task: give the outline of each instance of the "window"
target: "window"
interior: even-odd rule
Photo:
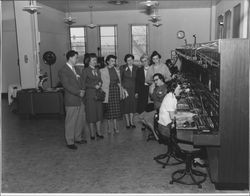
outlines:
[[[222,39],[223,37],[223,30],[224,26],[223,17],[221,14],[218,18],[217,23],[217,39]]]
[[[100,44],[101,56],[106,57],[106,56],[111,54],[116,55],[117,53],[117,27],[113,25],[114,26],[101,26],[99,27],[100,33]]]
[[[240,22],[241,18],[240,16],[241,12],[241,4],[238,4],[238,5],[234,7],[233,12],[233,36],[231,37],[235,38],[239,38],[240,36],[240,24],[241,20]]]
[[[230,38],[231,34],[231,12],[229,9],[225,14],[224,30],[223,34],[223,38]]]
[[[70,27],[70,41],[71,49],[76,51],[80,54],[78,56],[79,58],[78,63],[83,64],[83,59],[86,49],[86,40],[85,35],[86,35],[84,27]]]
[[[131,50],[133,51],[131,51],[134,56],[136,61],[140,61],[139,60],[143,53],[148,53],[148,26],[146,25],[131,25]]]

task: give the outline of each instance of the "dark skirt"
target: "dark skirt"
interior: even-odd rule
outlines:
[[[171,123],[166,126],[162,125],[159,123],[158,124],[158,129],[161,135],[162,135],[166,137],[170,138],[171,130]]]
[[[123,100],[123,112],[124,114],[135,113],[136,111],[136,104],[135,93],[135,89],[133,88],[128,88],[126,89],[128,93],[128,97]]]
[[[121,118],[120,98],[120,89],[118,85],[110,85],[109,88],[109,93],[108,102],[109,103],[105,104],[105,111],[104,115],[105,119],[117,119]]]
[[[95,123],[103,120],[103,113],[102,102],[98,101],[95,100],[96,90],[97,89],[87,89],[86,92],[85,103],[86,121],[89,123]]]
[[[137,112],[140,114],[145,111],[147,110],[148,100],[149,91],[149,87],[145,85],[144,86],[143,85],[138,93],[137,108]]]

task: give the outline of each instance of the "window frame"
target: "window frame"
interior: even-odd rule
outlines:
[[[232,12],[231,10],[227,10],[224,15],[224,25],[223,34],[223,38],[228,39],[226,38],[231,38],[231,28],[232,30],[231,26],[232,16]]]
[[[223,22],[224,24],[224,19],[224,15],[220,14],[217,18],[217,39],[223,39],[224,31],[224,27],[223,28],[224,25],[223,23],[223,26],[219,24],[221,23],[219,22]]]
[[[232,22],[233,23],[232,26],[232,38],[239,38],[241,37],[240,32],[241,25],[240,22],[241,14],[242,10],[242,6],[241,3],[239,3],[233,7],[233,11]]]
[[[130,52],[133,56],[134,55],[133,52],[133,40],[132,42],[133,38],[132,27],[135,26],[145,26],[146,28],[146,49],[145,53],[148,54],[149,54],[150,49],[149,44],[150,43],[149,38],[150,38],[149,33],[149,25],[148,23],[144,24],[146,23],[134,23],[129,25],[130,41]],[[135,59],[136,61],[140,61],[140,59]]]
[[[87,38],[87,27],[85,26],[69,26],[68,30],[69,32],[69,41],[70,45],[69,43],[70,47],[70,50],[72,50],[71,34],[71,28],[83,28],[84,30],[84,37],[83,35],[84,39],[84,54],[83,55],[87,53],[87,43],[88,45]],[[78,50],[77,52],[79,52]]]
[[[101,27],[114,27],[114,41],[115,51],[114,55],[118,58],[118,25],[116,24],[107,24],[103,25],[99,25],[98,27],[99,43],[100,51],[100,55],[103,56],[102,53],[102,46],[101,39],[103,36],[101,34]]]

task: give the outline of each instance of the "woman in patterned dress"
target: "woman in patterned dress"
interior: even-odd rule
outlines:
[[[105,93],[105,99],[104,104],[105,102],[104,118],[108,120],[108,133],[111,133],[111,120],[113,120],[113,124],[114,132],[117,133],[119,132],[117,125],[117,119],[121,118],[120,100],[122,99],[121,83],[119,70],[115,69],[116,61],[117,57],[113,55],[108,55],[106,58],[106,62],[107,66],[104,68],[100,70],[103,83],[102,88]]]

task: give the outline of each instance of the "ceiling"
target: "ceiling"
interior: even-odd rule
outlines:
[[[93,11],[104,11],[125,10],[135,10],[142,9],[144,8],[142,4],[139,3],[144,1],[146,0],[126,0],[129,2],[126,4],[120,5],[116,5],[108,3],[109,0],[37,0],[38,3],[48,6],[61,11],[66,12],[69,10],[68,7],[68,4],[70,8],[70,12],[80,12],[89,11],[89,7],[92,3],[93,7]],[[212,2],[216,2],[219,0],[158,0],[159,4],[159,9],[174,8],[204,8],[211,7]]]

